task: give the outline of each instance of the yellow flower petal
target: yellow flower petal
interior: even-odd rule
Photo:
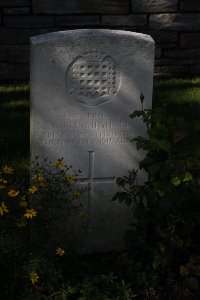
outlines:
[[[33,185],[33,186],[28,189],[29,192],[33,194],[39,189],[37,187]]]
[[[60,168],[64,167],[64,165],[62,161],[63,160],[58,159],[54,164],[55,167]]]
[[[65,175],[65,177],[67,184],[72,185],[74,182],[75,181],[74,176],[70,175]]]
[[[39,281],[39,277],[37,273],[35,272],[30,272],[29,275],[29,277],[33,285]]]
[[[19,195],[19,191],[17,191],[13,189],[12,189],[8,192],[8,196],[11,197],[17,197]]]
[[[38,181],[39,182],[43,182],[45,179],[44,175],[40,172],[38,173],[37,173],[31,177],[33,178],[31,179]]]
[[[56,254],[60,256],[63,256],[65,254],[65,250],[60,247],[59,246],[56,250]]]
[[[2,169],[3,173],[6,174],[13,174],[14,170],[12,167],[8,167],[6,164]]]
[[[9,211],[7,207],[3,201],[1,203],[0,210],[0,214],[2,217],[4,213],[8,213]]]
[[[24,215],[24,217],[28,219],[29,217],[31,219],[37,215],[37,211],[34,209],[27,209]]]

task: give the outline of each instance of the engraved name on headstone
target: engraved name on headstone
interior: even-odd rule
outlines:
[[[125,231],[129,228],[131,221],[131,210],[124,205],[110,201],[117,189],[115,181],[117,177],[127,174],[127,170],[137,169],[143,154],[137,151],[134,143],[130,141],[132,137],[145,134],[145,129],[139,120],[130,120],[129,115],[136,109],[140,109],[140,93],[144,93],[145,99],[144,107],[151,108],[153,75],[154,51],[154,42],[150,36],[125,31],[111,30],[71,30],[63,32],[52,33],[34,37],[31,40],[31,156],[37,155],[41,158],[49,157],[53,161],[63,157],[66,163],[72,164],[73,168],[82,170],[83,185],[88,186],[88,194],[83,201],[84,209],[88,212],[87,227],[82,233],[83,228],[82,223],[75,229],[81,232],[80,244],[81,252],[94,251],[104,251],[114,249],[120,249],[124,248],[123,237]],[[141,173],[138,180],[144,180],[145,175]]]

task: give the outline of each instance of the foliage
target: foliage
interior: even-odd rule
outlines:
[[[183,111],[175,113],[166,105],[155,107],[152,112],[144,108],[130,115],[131,119],[139,116],[146,125],[147,131],[147,138],[139,136],[134,139],[138,149],[146,150],[146,155],[140,164],[140,169],[144,169],[148,175],[148,180],[142,184],[136,184],[138,170],[129,171],[128,176],[116,179],[120,189],[113,199],[125,203],[133,208],[133,220],[132,229],[126,233],[125,240],[129,247],[131,256],[136,263],[134,266],[138,285],[144,290],[153,291],[155,297],[159,295],[162,299],[170,296],[176,299],[182,299],[188,295],[192,300],[192,295],[200,291],[200,242],[199,238],[200,218],[200,147],[199,135],[200,131],[199,121],[194,118],[195,113],[187,111],[187,118],[183,115]],[[141,94],[141,104],[145,98]]]
[[[41,164],[36,156],[31,168],[31,172],[28,168],[15,170],[13,167],[5,165],[1,168],[0,175],[0,250],[1,258],[0,262],[1,268],[5,273],[3,284],[6,288],[7,284],[11,287],[5,291],[5,295],[9,294],[11,298],[10,291],[14,292],[20,280],[22,285],[24,280],[23,274],[27,274],[26,278],[34,285],[40,280],[41,275],[38,271],[38,267],[46,264],[41,262],[42,257],[55,256],[60,257],[64,255],[65,251],[64,247],[69,240],[63,241],[63,236],[61,230],[67,223],[68,216],[82,212],[82,207],[80,203],[80,198],[85,189],[81,187],[77,182],[81,172],[77,172],[73,171],[71,166],[66,166],[61,158],[52,164],[47,158]],[[55,224],[60,224],[60,227],[55,228]],[[24,260],[26,263],[26,268],[24,265]],[[27,271],[22,271],[24,267]],[[38,261],[39,259],[40,263],[34,263]]]
[[[200,277],[199,212],[199,157],[200,153],[199,136],[199,85],[199,79],[193,80],[178,80],[156,81],[154,92],[154,104],[153,111],[142,109],[132,114],[132,118],[140,117],[147,126],[147,138],[137,136],[133,142],[137,144],[138,150],[142,149],[146,150],[146,156],[140,164],[141,169],[145,169],[148,174],[148,182],[137,184],[137,177],[140,169],[131,171],[126,176],[117,179],[119,190],[114,199],[125,203],[133,209],[133,220],[132,229],[126,233],[125,240],[129,250],[122,252],[99,253],[82,256],[76,255],[69,251],[69,239],[64,244],[62,232],[58,235],[59,229],[49,225],[61,223],[72,214],[86,215],[79,203],[83,190],[81,190],[77,180],[80,172],[74,172],[71,167],[65,166],[61,158],[53,164],[46,160],[42,167],[37,159],[33,165],[30,184],[30,171],[21,159],[28,156],[29,122],[29,86],[0,87],[1,127],[0,138],[1,160],[3,164],[0,177],[0,270],[3,275],[1,281],[1,299],[31,300],[50,299],[54,300],[65,299],[71,300],[84,299],[90,300],[102,299],[124,300],[135,299],[141,300],[152,299],[173,300],[182,299],[199,299],[200,295],[199,283]],[[51,236],[54,243],[47,243]],[[74,240],[74,236],[69,234],[70,239]],[[11,161],[15,162],[10,168]],[[59,212],[65,212],[64,216]]]

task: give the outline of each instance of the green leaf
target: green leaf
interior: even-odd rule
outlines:
[[[191,173],[190,172],[186,172],[184,176],[183,182],[187,183],[191,181],[193,181],[193,177]]]
[[[129,194],[126,192],[117,192],[113,198],[112,197],[111,201],[116,201],[117,199],[120,203],[124,202],[129,206],[130,206],[132,201]]]
[[[135,110],[129,117],[132,119],[136,117],[138,117],[142,116],[143,112],[141,111]]]
[[[181,180],[177,177],[173,177],[171,180],[171,183],[175,186],[179,186],[181,184]]]

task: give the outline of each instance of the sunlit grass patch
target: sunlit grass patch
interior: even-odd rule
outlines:
[[[155,80],[154,85],[154,96],[153,98],[156,103],[166,102],[181,103],[199,103],[200,101],[200,78],[195,78],[197,79],[181,79],[159,80]]]

